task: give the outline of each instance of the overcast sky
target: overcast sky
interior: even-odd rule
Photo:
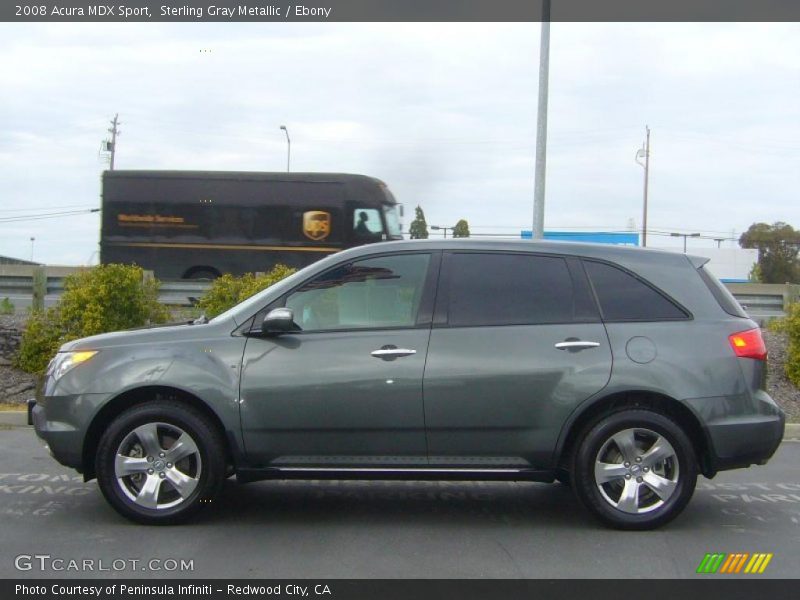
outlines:
[[[99,206],[100,175],[106,164],[97,156],[111,118],[118,111],[122,123],[116,165],[120,169],[284,170],[287,144],[279,126],[286,123],[292,138],[292,171],[358,172],[382,178],[406,207],[406,226],[417,203],[423,207],[429,224],[450,225],[465,217],[475,233],[515,233],[531,224],[538,73],[539,24],[239,24],[235,23],[135,24],[2,24],[0,37],[0,255],[31,258],[31,236],[36,238],[34,259],[51,264],[79,264],[96,259],[100,217],[91,215],[10,222],[11,217]],[[633,160],[648,123],[652,130],[649,227],[654,230],[696,232],[727,238],[756,221],[784,220],[800,228],[800,24],[555,24],[552,28],[546,229],[620,230],[641,222],[642,170]],[[652,237],[651,246],[674,243],[670,238]],[[689,247],[716,244],[711,240],[692,240]]]

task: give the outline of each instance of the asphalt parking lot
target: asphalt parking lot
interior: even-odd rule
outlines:
[[[598,525],[579,507],[570,490],[560,485],[526,483],[265,481],[241,486],[229,481],[219,502],[198,522],[177,527],[138,526],[121,519],[105,502],[94,481],[84,485],[80,476],[53,461],[29,427],[0,427],[0,517],[2,521],[1,577],[115,577],[402,578],[481,578],[556,577],[585,578],[798,577],[797,558],[800,553],[800,442],[785,441],[769,465],[721,474],[713,480],[700,479],[696,495],[683,515],[661,531],[636,533],[611,531]],[[697,575],[695,571],[707,552],[769,552],[775,555],[762,575]]]

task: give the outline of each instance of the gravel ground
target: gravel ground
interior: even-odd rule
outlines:
[[[787,337],[786,333],[780,333],[764,330],[764,337],[769,352],[768,375],[768,392],[786,412],[788,421],[793,422],[800,422],[800,388],[792,384],[785,375],[784,368],[787,350]],[[0,403],[21,404],[34,395],[36,383],[36,378],[10,366],[8,358],[0,357]],[[21,329],[24,322],[24,316],[0,316],[0,331],[12,329]]]
[[[11,356],[6,353],[0,355],[0,403],[22,404],[35,394],[36,378],[11,366]],[[6,336],[9,332],[21,330],[24,323],[25,317],[21,315],[12,316],[2,315],[0,319],[0,335]]]

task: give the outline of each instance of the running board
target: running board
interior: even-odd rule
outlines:
[[[486,469],[418,467],[414,468],[376,467],[269,467],[264,469],[250,468],[240,468],[236,470],[237,481],[244,483],[255,481],[272,479],[335,480],[438,480],[471,481],[482,480],[505,481],[531,481],[552,483],[556,478],[552,471],[531,469],[503,468]]]

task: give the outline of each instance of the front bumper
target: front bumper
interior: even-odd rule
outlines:
[[[765,391],[759,391],[751,396],[741,397],[699,398],[688,402],[700,419],[707,436],[711,474],[724,470],[746,467],[756,464],[765,464],[778,448],[783,438],[785,426],[785,414]]]
[[[83,468],[83,447],[87,429],[99,408],[109,396],[105,394],[84,394],[78,395],[45,397],[29,406],[32,423],[36,433],[47,445],[52,456],[62,465],[73,468],[81,472]]]

